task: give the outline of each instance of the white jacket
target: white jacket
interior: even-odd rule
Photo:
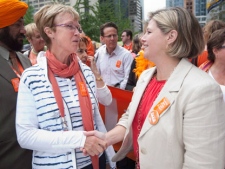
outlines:
[[[77,169],[77,162],[76,151],[84,145],[86,137],[83,134],[83,130],[78,131],[74,131],[73,125],[73,121],[69,112],[68,103],[66,105],[64,99],[64,108],[69,131],[62,131],[62,122],[59,114],[59,110],[53,94],[52,87],[47,75],[47,63],[45,55],[45,52],[41,52],[38,57],[38,63],[30,68],[25,70],[21,78],[19,88],[17,106],[16,124],[17,138],[20,145],[24,148],[33,150],[33,159],[32,164],[33,168],[42,169],[70,168]],[[86,81],[88,89],[92,102],[93,107],[92,108],[93,112],[95,129],[96,129],[102,132],[106,132],[106,130],[99,111],[96,96],[96,92],[100,103],[107,105],[111,103],[112,97],[110,91],[106,86],[100,89],[96,89],[96,84],[94,76],[89,67],[79,62],[82,71]],[[115,153],[113,147],[111,146],[106,149],[107,158],[110,164],[111,168],[115,168],[115,163],[110,160]],[[72,102],[76,104],[76,100]],[[79,105],[72,105],[75,106],[79,107]]]

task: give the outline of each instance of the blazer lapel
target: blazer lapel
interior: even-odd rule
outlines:
[[[149,119],[148,117],[150,112],[152,112],[154,108],[163,98],[167,98],[169,101],[170,105],[160,114],[159,120],[158,124],[159,123],[161,118],[163,118],[163,115],[168,112],[168,111],[173,104],[185,78],[187,74],[193,65],[186,60],[187,59],[182,59],[170,77],[154,102],[147,116],[143,125],[140,133],[139,138],[141,137],[149,130],[157,124],[153,125],[150,124]]]
[[[10,66],[5,59],[1,56],[0,57],[0,68],[1,66],[0,72],[0,76],[4,77],[4,79],[5,79],[11,83],[11,79],[16,78],[17,76]],[[19,59],[21,63],[23,68],[25,69],[31,66],[30,60],[27,58],[25,58],[25,56],[18,52],[16,52]]]
[[[132,104],[128,107],[130,112],[129,113],[128,122],[128,126],[131,126],[135,115],[137,110],[137,108],[144,92],[146,87],[148,84],[154,73],[156,69],[155,67],[153,68],[152,68],[146,71],[149,71],[147,72],[143,72],[147,75],[143,77],[145,78],[143,78],[139,79],[134,93],[132,99],[133,104]],[[126,132],[128,134],[129,132],[129,128]]]
[[[21,63],[23,68],[24,68],[24,70],[32,65],[31,64],[31,63],[29,59],[21,53],[20,52],[16,52],[17,55]]]
[[[16,75],[5,59],[1,56],[0,57],[0,68],[1,66],[0,72],[0,76],[1,76],[5,79],[11,83],[11,79],[18,77]]]
[[[151,125],[149,119],[149,113],[153,111],[154,107],[164,98],[168,99],[170,105],[161,113],[163,114],[160,114],[159,120],[159,122],[162,117],[167,111],[173,103],[175,98],[173,97],[175,96],[171,95],[169,90],[165,88],[166,87],[166,83],[164,87],[164,88],[163,88],[158,96],[154,102],[153,105],[150,110],[147,116],[146,117],[145,121],[143,125],[140,133],[139,138],[145,134],[150,128],[154,126],[154,125]],[[154,124],[156,125],[158,124]]]

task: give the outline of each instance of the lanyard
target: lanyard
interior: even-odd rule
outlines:
[[[68,127],[67,122],[65,118],[65,115],[63,101],[62,96],[58,85],[55,77],[51,69],[48,66],[48,74],[51,84],[52,82],[53,91],[57,104],[59,108],[60,114],[62,121],[63,129],[64,131],[68,131]]]

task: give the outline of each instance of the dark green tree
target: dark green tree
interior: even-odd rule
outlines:
[[[98,3],[98,2],[92,6],[88,5],[90,4],[89,1],[91,0],[78,0],[75,5],[74,7],[78,12],[80,15],[80,23],[82,26],[83,31],[84,29],[85,34],[89,36],[92,40],[99,41],[100,33],[100,27],[102,24],[110,21],[116,23],[119,29],[118,34],[120,35],[123,29],[131,28],[130,20],[129,19],[124,17],[124,13],[120,11],[123,11],[120,6],[119,4],[115,4],[112,0],[105,0],[104,2]]]
[[[97,23],[96,25],[97,20],[95,16],[94,15],[93,11],[95,11],[95,4],[94,6],[90,6],[89,4],[89,0],[77,0],[77,1],[74,7],[79,14],[80,16],[80,25],[81,25],[83,30],[85,34],[91,38],[92,40],[99,41],[99,28],[96,27]]]
[[[28,9],[24,17],[24,25],[26,25],[35,21],[33,19],[34,11],[34,7],[30,5],[30,4],[29,0],[27,3],[28,5]],[[24,44],[28,44],[29,43],[27,39],[25,38],[23,42]]]
[[[24,24],[26,25],[33,22],[34,8],[35,7],[31,6],[29,1],[27,2],[28,6],[28,9],[24,17]]]
[[[115,21],[114,21],[117,25],[119,29],[119,30],[118,34],[121,35],[123,30],[125,29],[129,29],[133,31],[133,29],[131,25],[131,22],[129,18],[127,18],[126,11],[124,10],[124,6],[121,6],[120,1],[115,1],[118,2],[114,4],[115,6]],[[120,37],[119,35],[119,40],[121,40]]]
[[[225,9],[224,11],[225,4],[225,0],[224,1],[217,6],[216,6],[212,9],[210,11],[207,15],[207,22],[211,20],[215,20],[216,19],[220,20],[225,21]]]

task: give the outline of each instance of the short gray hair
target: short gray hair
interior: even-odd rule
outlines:
[[[75,9],[73,7],[61,4],[55,3],[53,4],[49,4],[42,7],[39,11],[35,13],[34,18],[34,20],[40,33],[42,37],[45,41],[48,46],[51,42],[50,39],[46,34],[44,31],[44,28],[47,27],[53,28],[54,26],[54,21],[56,16],[61,13],[67,13],[71,14],[71,15],[75,20],[79,20],[79,15]]]

